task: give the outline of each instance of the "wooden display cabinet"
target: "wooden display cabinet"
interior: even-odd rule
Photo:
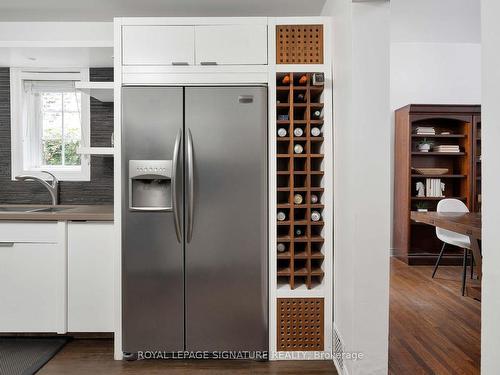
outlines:
[[[443,243],[435,235],[434,227],[410,221],[410,211],[414,211],[418,208],[424,208],[434,212],[441,197],[417,197],[416,185],[419,181],[425,183],[427,178],[438,178],[445,184],[444,197],[460,199],[473,211],[478,210],[478,196],[480,192],[480,166],[475,155],[480,154],[480,137],[478,137],[480,126],[480,106],[472,105],[411,105],[398,109],[395,114],[395,166],[394,189],[394,228],[393,233],[394,255],[410,265],[427,265],[434,264]],[[462,264],[462,251],[456,247],[454,251],[449,249],[443,256],[442,264]],[[460,152],[437,152],[435,148],[440,145],[459,145]],[[428,152],[419,152],[418,143],[424,139],[433,143],[433,148]],[[421,168],[436,168],[447,169],[446,173],[426,174],[416,171]],[[424,135],[416,134],[417,127],[434,127],[436,135]]]

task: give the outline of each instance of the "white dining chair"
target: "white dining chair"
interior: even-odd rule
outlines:
[[[436,235],[443,243],[443,245],[440,252],[431,277],[434,278],[446,246],[447,244],[457,246],[464,250],[463,261],[462,284],[462,296],[465,296],[465,287],[467,264],[468,256],[471,245],[469,237],[455,232],[436,227]],[[437,212],[454,212],[465,213],[470,211],[461,200],[455,199],[443,199],[438,202],[437,208]],[[473,267],[472,263],[473,261],[471,258],[471,268]]]

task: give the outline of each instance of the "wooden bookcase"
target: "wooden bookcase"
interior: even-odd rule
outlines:
[[[440,198],[436,197],[417,197],[416,182],[425,182],[427,178],[438,178],[445,184],[444,197],[461,199],[473,211],[480,211],[481,175],[479,156],[481,152],[480,129],[480,106],[474,105],[417,105],[411,104],[397,110],[395,114],[395,153],[393,243],[395,256],[411,265],[427,265],[434,264],[442,245],[435,235],[435,228],[410,221],[410,211],[425,208],[430,211],[435,211]],[[441,153],[432,149],[428,152],[419,152],[417,143],[425,138],[432,142],[434,147],[440,145],[460,145],[460,153]],[[454,251],[447,250],[442,260],[442,264],[462,264],[462,253],[458,248]],[[417,173],[414,168],[447,168],[447,173],[434,175]],[[419,127],[435,127],[436,135],[417,135],[415,129]],[[450,134],[440,134],[447,131]]]
[[[324,275],[322,267],[324,256],[322,249],[324,241],[323,234],[324,221],[322,215],[319,221],[313,221],[310,216],[314,210],[322,214],[324,208],[322,180],[324,175],[323,166],[323,135],[315,136],[311,135],[311,129],[315,127],[322,131],[323,123],[323,86],[312,86],[312,73],[276,73],[276,93],[277,129],[285,129],[286,136],[276,136],[277,164],[277,211],[285,213],[285,220],[277,220],[277,243],[285,246],[285,251],[277,252],[277,270],[278,284],[288,283],[292,291],[297,286],[304,285],[309,289],[320,283]],[[302,202],[297,203],[293,200],[297,193],[302,197]],[[298,145],[304,150],[298,154],[293,148]],[[298,136],[294,134],[298,128],[303,133]],[[317,202],[312,202],[312,196],[317,196]],[[318,110],[321,116],[313,116]],[[301,78],[307,80],[299,82]]]

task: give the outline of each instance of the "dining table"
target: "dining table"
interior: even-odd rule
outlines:
[[[466,289],[468,296],[480,300],[481,298],[482,261],[480,245],[481,237],[481,213],[473,212],[428,212],[412,211],[410,216],[413,221],[426,224],[448,230],[457,233],[468,236],[471,244],[471,250],[476,270],[478,281],[477,285],[468,285]]]

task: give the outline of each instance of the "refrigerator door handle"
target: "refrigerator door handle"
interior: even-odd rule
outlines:
[[[177,189],[177,170],[179,155],[181,148],[182,135],[182,131],[183,130],[179,129],[175,142],[173,154],[172,171],[172,208],[174,220],[176,234],[178,242],[180,243],[182,239],[181,236],[180,222],[178,206]]]
[[[192,237],[193,228],[194,212],[194,165],[193,146],[192,135],[190,129],[188,129],[187,138],[187,177],[188,208],[187,213],[188,217],[187,236],[187,243],[189,243]]]

